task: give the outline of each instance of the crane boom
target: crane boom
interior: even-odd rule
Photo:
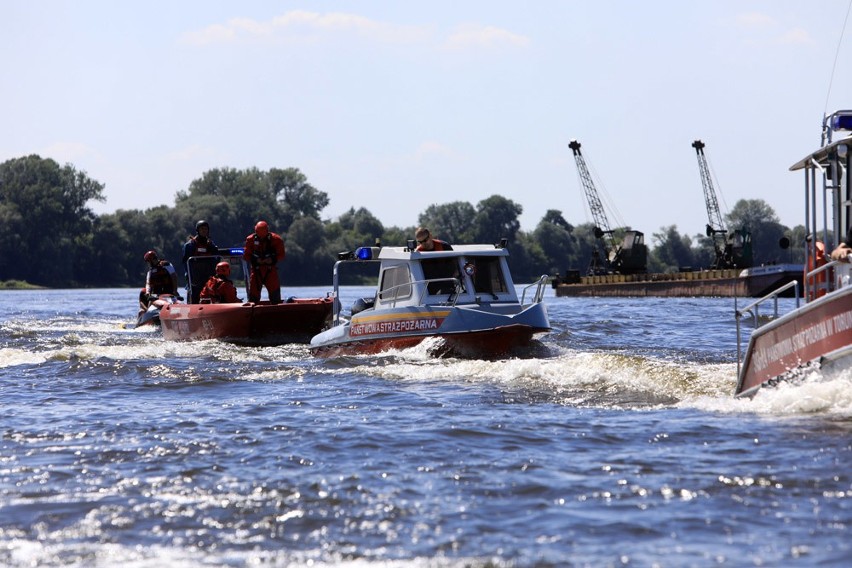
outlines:
[[[606,253],[608,256],[610,252],[616,250],[618,245],[609,226],[609,223],[604,208],[590,174],[583,156],[580,150],[581,145],[577,140],[572,139],[569,144],[569,148],[571,148],[577,165],[579,175],[589,206],[592,217],[596,227],[603,235],[607,235],[607,240],[605,244]]]
[[[604,208],[590,174],[584,158],[580,150],[581,144],[576,140],[571,139],[569,146],[573,152],[581,181],[595,225],[594,230],[594,235],[603,248],[602,256],[596,243],[589,268],[589,274],[607,274],[614,272],[623,274],[644,273],[647,269],[647,248],[644,242],[644,236],[642,232],[629,229],[625,230],[622,242],[619,242],[609,224]]]
[[[696,150],[699,168],[704,194],[708,217],[707,234],[708,237],[718,233],[727,233],[723,223],[716,194],[712,182],[704,151],[705,144],[700,140],[695,140],[692,145]]]
[[[696,151],[708,217],[708,223],[706,227],[706,236],[712,239],[716,257],[712,267],[717,269],[736,268],[749,268],[752,264],[751,234],[745,227],[729,232],[724,225],[704,152],[705,144],[700,140],[696,140],[691,144]]]

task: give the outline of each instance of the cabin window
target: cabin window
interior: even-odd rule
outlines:
[[[428,293],[432,295],[449,294],[456,292],[456,287],[459,277],[458,258],[449,258],[427,259],[421,260],[421,264],[425,279],[430,281],[427,286]]]
[[[388,268],[383,271],[381,275],[379,296],[380,300],[386,301],[407,298],[411,296],[412,291],[410,281],[410,273],[407,265],[401,265]]]
[[[502,271],[499,257],[468,257],[465,262],[472,264],[474,268],[473,280],[475,293],[481,293],[490,294],[494,296],[499,293],[503,293],[507,291],[505,280]]]

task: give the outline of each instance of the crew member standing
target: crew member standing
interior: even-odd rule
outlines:
[[[255,227],[255,232],[247,236],[244,249],[244,258],[250,263],[249,302],[259,302],[263,286],[266,286],[269,297],[270,303],[275,304],[280,303],[281,299],[280,282],[277,269],[277,263],[285,258],[285,247],[283,239],[277,234],[269,231],[268,224],[264,221],[259,221]]]
[[[237,292],[233,283],[229,277],[231,272],[230,265],[227,261],[222,261],[217,264],[215,270],[215,275],[210,277],[204,287],[201,291],[200,296],[201,301],[208,299],[213,303],[234,303],[242,301],[237,296]]]
[[[216,255],[218,252],[218,248],[211,238],[209,238],[210,227],[208,222],[204,220],[200,220],[195,224],[196,235],[190,236],[188,240],[184,245],[184,252],[182,262],[185,268],[185,276],[187,283],[188,293],[193,304],[198,303],[201,290],[204,286],[204,280],[192,283],[190,291],[189,270],[189,259],[192,257]]]

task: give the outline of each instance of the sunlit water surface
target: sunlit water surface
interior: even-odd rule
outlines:
[[[182,343],[164,341],[156,329],[123,329],[135,316],[135,289],[0,291],[0,565],[15,566],[513,566],[716,566],[846,565],[852,556],[852,377],[848,371],[832,377],[813,376],[798,385],[763,392],[752,400],[733,399],[737,351],[733,299],[592,299],[546,298],[553,329],[524,358],[496,361],[429,358],[427,346],[374,356],[315,359],[304,345],[247,348],[217,341]],[[324,288],[285,289],[285,295],[324,296]],[[346,288],[343,306],[370,290]]]

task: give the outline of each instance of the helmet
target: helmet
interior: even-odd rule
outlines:
[[[255,232],[258,236],[263,237],[267,235],[269,231],[267,222],[263,221],[259,221],[255,226]]]
[[[209,231],[209,224],[207,221],[203,220],[199,220],[196,224],[195,229],[197,233],[199,231],[201,227],[207,227]]]
[[[217,264],[215,268],[216,275],[225,276],[229,276],[231,271],[230,264],[226,261],[222,261]]]
[[[144,260],[149,263],[155,262],[159,260],[157,253],[153,250],[148,250],[144,255]]]

